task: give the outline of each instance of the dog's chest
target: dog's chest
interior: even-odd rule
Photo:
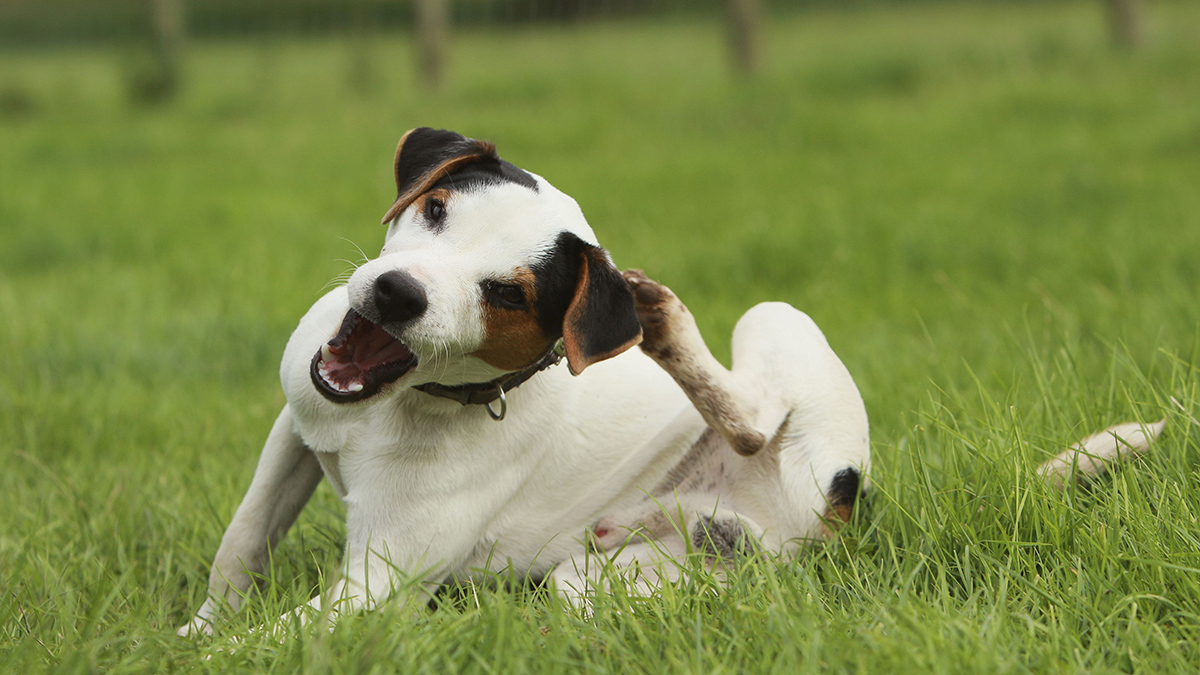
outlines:
[[[704,425],[670,381],[654,370],[608,370],[612,383],[603,387],[605,369],[597,367],[592,379],[572,378],[565,372],[548,371],[510,394],[508,418],[494,423],[479,406],[454,407],[446,414],[388,413],[379,408],[333,422],[325,417],[318,429],[329,451],[323,461],[328,474],[334,462],[347,507],[348,529],[398,547],[424,550],[432,542],[448,546],[443,557],[459,568],[518,565],[535,571],[539,559],[555,560],[558,548],[575,546],[584,528],[624,501],[641,498],[688,449]],[[627,365],[639,365],[641,359],[635,356]]]
[[[452,421],[427,420],[423,423],[382,415],[362,417],[348,424],[340,435],[342,442],[336,452],[338,469],[348,503],[367,504],[374,510],[424,510],[434,507],[443,510],[454,510],[458,507],[485,508],[490,502],[506,500],[514,485],[520,483],[534,466],[536,451],[513,441],[509,434],[498,434],[480,424],[464,423],[460,416]]]

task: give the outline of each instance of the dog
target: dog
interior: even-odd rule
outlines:
[[[723,566],[755,551],[783,553],[835,533],[867,490],[870,454],[867,413],[852,377],[809,316],[785,303],[758,304],[739,319],[732,338],[733,366],[728,370],[710,354],[689,311],[673,292],[637,271],[619,272],[574,201],[541,177],[501,160],[493,144],[443,130],[416,128],[401,137],[393,162],[398,197],[382,218],[387,231],[381,253],[310,307],[286,345],[280,374],[287,401],[267,438],[250,487],[223,537],[210,573],[207,599],[179,634],[211,633],[222,609],[234,611],[321,480],[327,479],[346,506],[346,547],[339,580],[297,612],[335,618],[387,602],[426,602],[447,582],[505,573],[546,580],[564,599],[581,604],[606,587],[604,569],[637,570],[638,588],[647,592],[678,576],[680,558],[694,553]],[[1094,475],[1121,453],[1111,433],[1075,453],[1109,453],[1088,468],[1068,457],[1046,471],[1047,480],[1069,481],[1076,465]]]

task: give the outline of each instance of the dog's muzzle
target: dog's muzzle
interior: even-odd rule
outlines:
[[[338,333],[314,355],[310,370],[311,378],[317,390],[330,401],[337,403],[347,403],[365,400],[376,394],[386,385],[396,381],[416,366],[417,358],[405,345],[382,328],[351,309],[344,319]]]

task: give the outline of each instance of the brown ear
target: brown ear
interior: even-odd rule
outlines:
[[[641,342],[642,333],[635,309],[633,296],[622,276],[609,260],[605,252],[597,247],[584,244],[579,254],[579,275],[574,295],[566,312],[563,327],[563,340],[569,368],[573,375],[578,375],[591,364],[616,356]]]
[[[499,161],[494,144],[490,142],[467,138],[455,132],[424,127],[418,127],[406,132],[398,144],[394,161],[394,172],[397,189],[396,201],[384,216],[382,222],[386,224],[393,220],[422,194],[430,189],[438,180],[466,164],[486,160]]]

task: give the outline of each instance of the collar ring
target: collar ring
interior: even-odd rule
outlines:
[[[505,418],[507,411],[507,402],[504,388],[498,381],[495,385],[500,404],[500,413],[494,412],[491,406],[491,402],[484,403],[485,409],[494,421],[501,421]]]

